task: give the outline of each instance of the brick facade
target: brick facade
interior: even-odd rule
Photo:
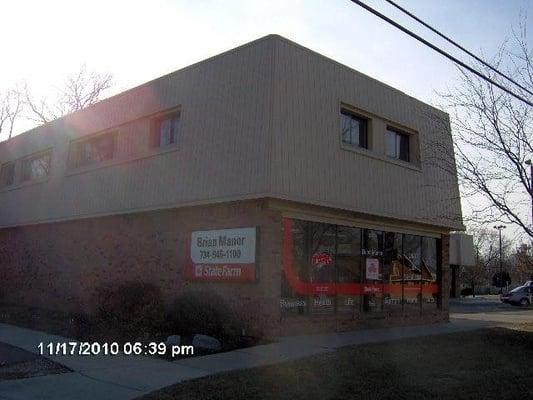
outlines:
[[[42,307],[57,310],[91,312],[97,305],[96,295],[98,288],[135,280],[154,283],[161,288],[165,300],[169,302],[183,289],[213,290],[223,296],[233,308],[240,313],[247,324],[259,328],[270,324],[278,312],[280,275],[281,223],[279,214],[265,209],[265,202],[247,202],[116,216],[13,228],[0,230],[0,262],[2,274],[1,294],[5,303]],[[242,227],[257,226],[259,230],[259,280],[255,283],[240,284],[191,282],[184,279],[182,266],[186,263],[188,237],[191,231],[197,230]]]
[[[0,230],[0,270],[2,275],[0,293],[2,302],[72,312],[92,312],[98,304],[97,292],[99,288],[135,280],[153,283],[161,288],[165,301],[170,302],[179,293],[186,289],[196,289],[213,291],[221,295],[240,316],[248,328],[252,327],[252,334],[285,335],[290,333],[341,330],[372,326],[386,326],[448,320],[448,244],[447,235],[442,242],[442,309],[387,315],[367,315],[360,311],[348,318],[332,317],[315,318],[307,317],[281,317],[279,305],[282,268],[282,211],[270,209],[267,200],[247,201],[131,214],[10,228]],[[258,227],[258,280],[254,283],[191,282],[185,279],[183,267],[187,260],[187,247],[191,231],[243,227]]]

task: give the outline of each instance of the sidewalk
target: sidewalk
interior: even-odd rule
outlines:
[[[397,340],[408,338],[473,330],[495,325],[493,323],[482,321],[454,320],[453,322],[429,325],[365,330],[351,332],[287,337],[280,338],[279,342],[228,352],[170,362],[141,356],[61,356],[49,358],[70,368],[75,372],[32,378],[0,382],[0,399],[41,399],[52,400],[59,399],[84,400],[131,399],[172,384],[222,372],[268,365],[334,351],[341,347],[346,346]],[[67,342],[71,339],[4,324],[0,324],[0,341],[36,353],[39,342]]]

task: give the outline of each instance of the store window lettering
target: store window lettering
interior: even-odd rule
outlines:
[[[383,256],[383,252],[381,251],[376,250],[372,249],[362,249],[361,252],[362,255],[367,256],[373,256],[371,257],[379,256]]]
[[[331,255],[327,253],[314,253],[312,257],[312,264],[314,265],[318,265],[322,264],[323,265],[327,265],[332,264],[333,260]]]

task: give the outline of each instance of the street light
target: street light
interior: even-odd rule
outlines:
[[[532,208],[532,215],[531,213],[532,221],[532,227],[533,225],[533,163],[531,159],[525,161],[525,164],[530,166],[530,193]]]
[[[504,293],[503,292],[503,288],[502,261],[502,230],[506,228],[507,227],[503,225],[494,226],[494,229],[497,229],[499,232],[499,262],[500,270],[499,274],[500,280],[499,278],[500,284],[500,294]]]

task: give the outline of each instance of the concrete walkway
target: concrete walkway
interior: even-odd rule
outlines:
[[[57,399],[82,400],[131,399],[166,386],[188,380],[223,372],[268,365],[334,351],[341,347],[360,344],[382,342],[417,337],[473,330],[495,325],[491,321],[455,320],[450,323],[395,328],[364,330],[344,333],[298,336],[280,338],[279,342],[223,353],[171,362],[142,356],[54,356],[49,358],[66,366],[75,372],[69,373],[0,382],[0,399],[40,399],[53,400]],[[0,341],[36,353],[40,343],[74,341],[66,338],[4,324],[0,324]]]

